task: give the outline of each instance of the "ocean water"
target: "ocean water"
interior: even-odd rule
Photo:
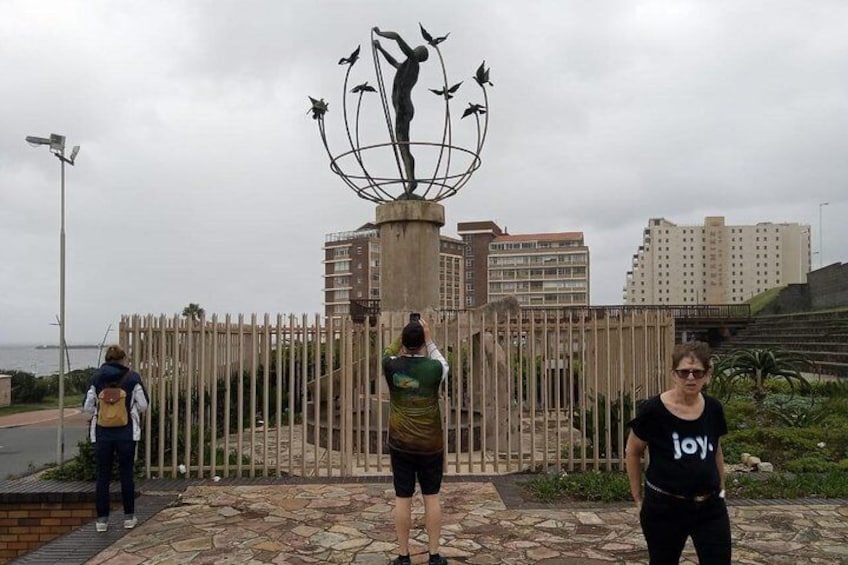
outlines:
[[[0,374],[5,370],[18,370],[30,372],[40,376],[58,373],[59,369],[59,349],[36,349],[35,345],[17,345],[13,346],[5,345],[0,345]],[[98,366],[99,348],[85,349],[68,349],[69,363],[66,357],[66,373],[72,370]]]

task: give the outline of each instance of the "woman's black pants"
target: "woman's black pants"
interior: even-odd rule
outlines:
[[[702,502],[681,499],[654,491],[646,487],[640,517],[642,530],[647,542],[651,565],[678,565],[687,537],[691,536],[701,565],[729,565],[731,561],[731,547],[730,524],[725,500],[715,495]]]

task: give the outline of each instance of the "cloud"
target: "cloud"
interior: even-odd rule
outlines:
[[[818,227],[819,203],[823,202],[824,254],[827,262],[845,259],[848,229],[838,220],[846,211],[848,132],[846,5],[840,2],[542,2],[284,2],[148,2],[141,4],[12,0],[4,4],[0,41],[6,79],[0,86],[0,242],[0,342],[51,342],[58,303],[58,163],[44,147],[29,148],[23,136],[65,133],[69,144],[83,146],[76,166],[67,170],[68,342],[97,341],[121,313],[173,313],[196,301],[211,313],[317,312],[321,310],[321,247],[327,233],[352,229],[373,218],[374,206],[355,197],[331,172],[308,111],[307,95],[325,97],[330,104],[327,125],[334,151],[345,146],[340,103],[344,69],[335,63],[359,44],[364,50],[353,84],[374,79],[369,44],[371,26],[398,30],[411,43],[420,44],[419,21],[434,35],[452,34],[441,47],[452,83],[463,80],[454,109],[479,100],[471,75],[483,59],[492,68],[491,126],[481,168],[458,196],[446,201],[448,235],[459,221],[493,219],[513,232],[583,231],[592,253],[592,302],[620,303],[625,274],[648,218],[663,216],[679,224],[700,224],[706,215],[725,215],[729,224],[793,220]],[[432,118],[441,101],[426,90],[442,83],[432,64],[416,86],[413,137],[438,138],[442,121]],[[384,132],[374,100],[367,101],[362,135],[376,140]],[[466,119],[455,127],[456,143],[466,144],[474,132]]]

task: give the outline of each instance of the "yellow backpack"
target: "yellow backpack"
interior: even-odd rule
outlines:
[[[126,391],[121,387],[129,374],[129,370],[117,383],[106,387],[98,394],[98,401],[97,424],[102,427],[122,427],[127,425],[129,421],[128,411],[126,405]]]

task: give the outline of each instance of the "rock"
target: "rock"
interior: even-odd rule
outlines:
[[[748,460],[747,464],[751,467],[756,467],[761,463],[761,459],[758,457],[752,456],[748,458]]]
[[[757,466],[757,470],[761,472],[768,472],[770,473],[774,471],[773,464],[769,462],[760,462]]]

